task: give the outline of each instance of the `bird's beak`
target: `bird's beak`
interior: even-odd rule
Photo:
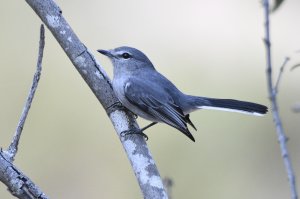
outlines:
[[[109,57],[110,58],[114,58],[114,55],[110,52],[112,51],[99,49],[98,51],[97,49],[98,52],[104,55]]]

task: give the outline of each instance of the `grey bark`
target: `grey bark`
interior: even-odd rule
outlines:
[[[263,3],[264,3],[265,25],[265,38],[266,54],[267,68],[266,66],[267,85],[269,94],[269,98],[272,106],[272,114],[276,129],[278,140],[280,147],[281,153],[287,174],[290,187],[291,199],[298,199],[298,194],[297,192],[295,176],[287,146],[287,138],[283,127],[281,118],[279,112],[279,107],[277,101],[277,97],[278,87],[283,69],[288,59],[286,59],[282,67],[276,84],[274,85],[272,77],[271,47],[270,36],[270,22],[269,18],[270,14],[269,0],[264,0]]]
[[[8,189],[11,193],[12,194],[18,198],[23,199],[48,199],[48,197],[24,174],[15,166],[9,161],[7,157],[3,151],[1,151],[0,154],[0,181],[4,183],[8,188]]]
[[[14,158],[18,150],[18,144],[21,136],[22,130],[26,120],[35,92],[37,88],[41,72],[42,66],[42,62],[44,46],[45,44],[44,27],[45,26],[41,25],[40,32],[40,37],[38,57],[36,71],[34,75],[33,82],[30,90],[22,113],[18,124],[16,130],[15,135],[10,145],[7,150],[0,149],[0,181],[4,183],[8,188],[11,194],[21,199],[47,199],[48,197],[24,174],[13,164]]]
[[[79,39],[75,34],[63,16],[62,11],[52,0],[26,0],[26,1],[46,25],[52,33],[75,67],[81,75],[106,111],[112,123],[127,154],[142,192],[144,198],[151,199],[168,198],[168,197],[164,189],[162,181],[154,161],[145,141],[142,136],[136,135],[128,136],[125,138],[119,135],[121,132],[129,129],[132,125],[138,127],[133,116],[125,111],[124,107],[121,106],[112,89],[111,82],[108,76],[84,44]]]

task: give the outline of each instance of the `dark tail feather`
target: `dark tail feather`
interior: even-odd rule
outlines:
[[[266,106],[260,104],[249,102],[236,100],[230,99],[216,99],[212,98],[196,97],[194,104],[197,108],[222,110],[227,111],[238,112],[246,114],[258,115],[262,115],[267,113],[268,109]]]

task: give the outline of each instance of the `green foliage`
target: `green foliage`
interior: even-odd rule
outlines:
[[[272,12],[275,12],[282,4],[284,0],[275,0],[275,3],[272,9]]]

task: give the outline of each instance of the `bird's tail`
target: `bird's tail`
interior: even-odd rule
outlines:
[[[211,109],[227,111],[236,112],[247,114],[260,116],[267,113],[268,109],[266,106],[260,104],[249,102],[230,99],[219,99],[211,98],[199,97],[189,96],[191,100],[194,109]]]

